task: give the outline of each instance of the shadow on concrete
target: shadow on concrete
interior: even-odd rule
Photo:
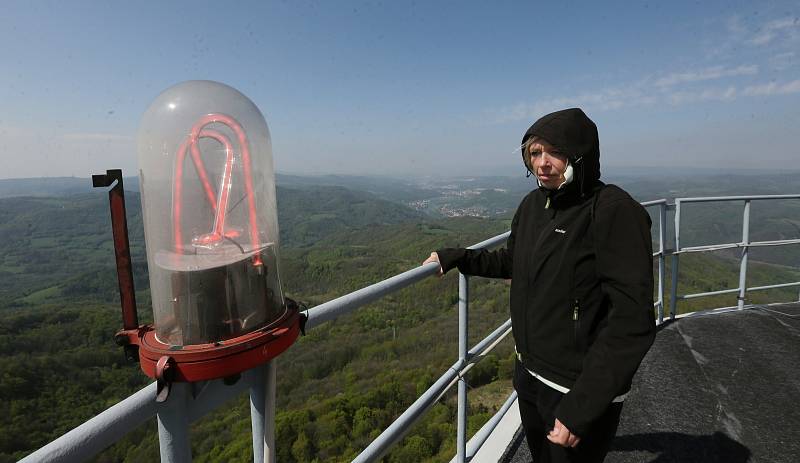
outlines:
[[[498,461],[498,463],[507,463],[528,462],[532,461],[531,453],[527,445],[523,428],[520,426],[511,441],[503,456]]]
[[[747,463],[750,459],[751,453],[748,448],[721,432],[715,432],[709,435],[694,435],[672,432],[657,432],[653,433],[634,434],[617,436],[612,444],[611,452],[645,452],[656,454],[646,459],[640,460],[649,463],[680,463],[693,462],[716,463]],[[607,461],[614,461],[613,453],[610,453]]]

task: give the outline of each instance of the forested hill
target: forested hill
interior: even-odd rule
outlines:
[[[115,280],[114,272],[115,266],[111,241],[108,199],[104,191],[57,197],[20,197],[0,199],[0,308],[18,306],[35,306],[47,300],[57,301],[60,296],[67,296],[79,299],[83,297],[106,301],[114,300],[116,290],[113,284],[109,287],[107,283]],[[127,201],[134,270],[137,287],[147,288],[140,203],[137,194],[128,193]]]
[[[49,177],[46,178],[0,179],[0,198],[23,196],[56,197],[75,194],[86,193],[91,187],[91,180],[87,178],[67,177]]]
[[[3,306],[0,310],[0,406],[0,462],[14,461],[96,414],[149,382],[136,365],[126,365],[111,338],[120,325],[107,199],[100,190],[93,194],[56,198],[16,198],[0,200],[0,246]],[[348,460],[376,430],[383,428],[454,359],[457,323],[450,310],[456,299],[452,276],[443,283],[432,279],[310,333],[281,357],[279,435],[282,461],[310,461],[313,454],[321,461]],[[297,215],[281,223],[286,243],[282,248],[283,287],[289,296],[314,305],[412,267],[437,246],[471,243],[507,229],[508,222],[455,218],[446,224],[429,223],[418,213],[368,194],[336,188],[317,187],[301,190],[279,188],[280,216],[295,208]],[[252,461],[245,400],[195,426],[196,461]],[[443,403],[430,425],[433,434],[411,440],[410,449],[398,448],[398,458],[405,461],[453,453],[451,406]],[[150,319],[138,195],[127,194],[139,310],[143,320]],[[103,454],[98,461],[151,461],[158,457],[152,422]],[[507,316],[502,304],[504,285],[500,282],[475,288],[476,300],[488,302],[475,309],[477,335],[484,334]],[[476,371],[475,387],[498,377],[499,359],[495,358]],[[292,229],[306,230],[293,246]],[[473,420],[485,419],[487,415],[477,413]],[[507,344],[502,355],[511,353]]]
[[[312,244],[326,237],[345,230],[362,228],[371,225],[385,225],[425,221],[425,216],[421,213],[397,203],[378,198],[369,193],[350,190],[343,187],[330,186],[306,187],[301,189],[277,186],[278,211],[281,234],[281,244],[291,246]]]
[[[136,366],[124,363],[122,353],[111,339],[121,325],[107,198],[101,189],[72,196],[0,198],[0,417],[0,463],[13,462],[151,382]],[[453,271],[443,279],[429,279],[311,331],[278,359],[277,461],[350,461],[455,360],[457,349],[457,277]],[[278,186],[282,280],[286,294],[312,306],[414,267],[436,247],[474,243],[509,229],[508,219],[433,218],[365,192],[295,183],[290,187]],[[192,426],[194,461],[252,462],[248,400],[241,397]],[[385,459],[390,462],[449,461],[455,451],[455,404],[448,394]],[[509,393],[513,351],[508,340],[470,372],[470,432],[477,430]],[[508,318],[506,282],[475,279],[470,291],[470,346]],[[688,255],[681,259],[681,293],[734,287],[738,282],[738,265],[724,256]],[[127,192],[128,210],[140,316],[143,321],[151,319],[138,194]],[[96,461],[155,461],[159,457],[154,420],[101,454]],[[753,285],[800,280],[800,264],[784,251],[780,265],[751,262],[747,280]],[[797,223],[796,202],[763,216],[759,227],[788,234]],[[735,233],[735,215],[717,207],[698,223],[714,232]],[[735,296],[681,302],[681,310],[735,304]],[[750,295],[751,302],[795,299],[796,287]]]
[[[69,196],[0,198],[0,307],[34,305],[63,296],[109,301],[116,297],[115,275],[107,194],[99,189],[92,192]],[[423,215],[402,205],[377,198],[368,193],[349,190],[344,188],[323,186],[300,189],[277,187],[281,244],[286,247],[308,245],[343,231],[374,225],[388,225],[423,221]],[[148,287],[139,196],[136,192],[126,191],[126,199],[136,288],[142,290]]]

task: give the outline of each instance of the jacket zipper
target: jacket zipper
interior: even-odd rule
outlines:
[[[573,313],[572,317],[574,330],[574,336],[576,347],[580,347],[579,338],[579,333],[580,323],[579,316],[580,308],[578,299],[574,299],[573,304]]]
[[[525,278],[529,276],[533,266],[532,263],[534,254],[539,250],[545,238],[548,234],[547,231],[552,230],[552,226],[554,222],[554,218],[555,210],[545,226],[539,231],[533,244],[526,256],[526,265],[528,270],[528,274]],[[528,331],[529,321],[532,316],[530,310],[524,310],[523,317],[524,325],[526,329],[520,331],[520,340],[526,351],[529,351],[529,342],[527,336],[522,338]],[[531,291],[525,291],[525,307],[530,307],[530,303]],[[549,193],[546,197],[546,203],[545,208],[550,208],[550,197]]]

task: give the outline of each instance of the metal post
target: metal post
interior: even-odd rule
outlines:
[[[275,432],[276,400],[277,365],[276,359],[272,359],[264,365],[265,371],[265,387],[264,428],[264,459],[264,463],[276,463]]]
[[[189,401],[191,397],[191,383],[176,382],[171,385],[168,400],[158,405],[157,417],[161,463],[188,463],[192,461],[191,448],[189,438]]]
[[[743,248],[740,266],[738,305],[738,309],[743,309],[746,295],[746,278],[748,257],[749,243],[750,243],[749,236],[750,208],[751,200],[745,200],[743,215],[742,236],[742,244]]]
[[[675,214],[674,221],[675,225],[674,236],[674,248],[672,256],[671,285],[670,317],[673,321],[677,313],[678,287],[679,263],[680,241],[680,199],[675,199]]]
[[[253,446],[253,459],[254,463],[264,463],[264,438],[266,394],[266,367],[261,365],[246,372],[249,382],[250,397],[251,423]]]
[[[659,204],[659,251],[658,274],[659,278],[658,285],[658,295],[659,299],[658,310],[658,323],[662,324],[664,316],[665,288],[664,284],[665,272],[665,253],[666,231],[666,204]]]
[[[457,424],[457,455],[456,462],[463,463],[466,461],[466,444],[467,402],[467,397],[466,382],[464,377],[460,375],[458,383],[458,401]],[[468,279],[464,274],[459,274],[459,361],[466,361],[467,356],[468,330],[468,294],[469,286]]]

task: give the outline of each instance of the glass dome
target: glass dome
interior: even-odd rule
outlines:
[[[139,175],[156,338],[163,343],[178,346],[219,342],[265,327],[283,315],[285,308],[278,268],[278,229],[274,175],[270,134],[263,116],[253,102],[235,89],[220,83],[208,81],[188,81],[172,87],[160,94],[143,115],[138,138]]]

